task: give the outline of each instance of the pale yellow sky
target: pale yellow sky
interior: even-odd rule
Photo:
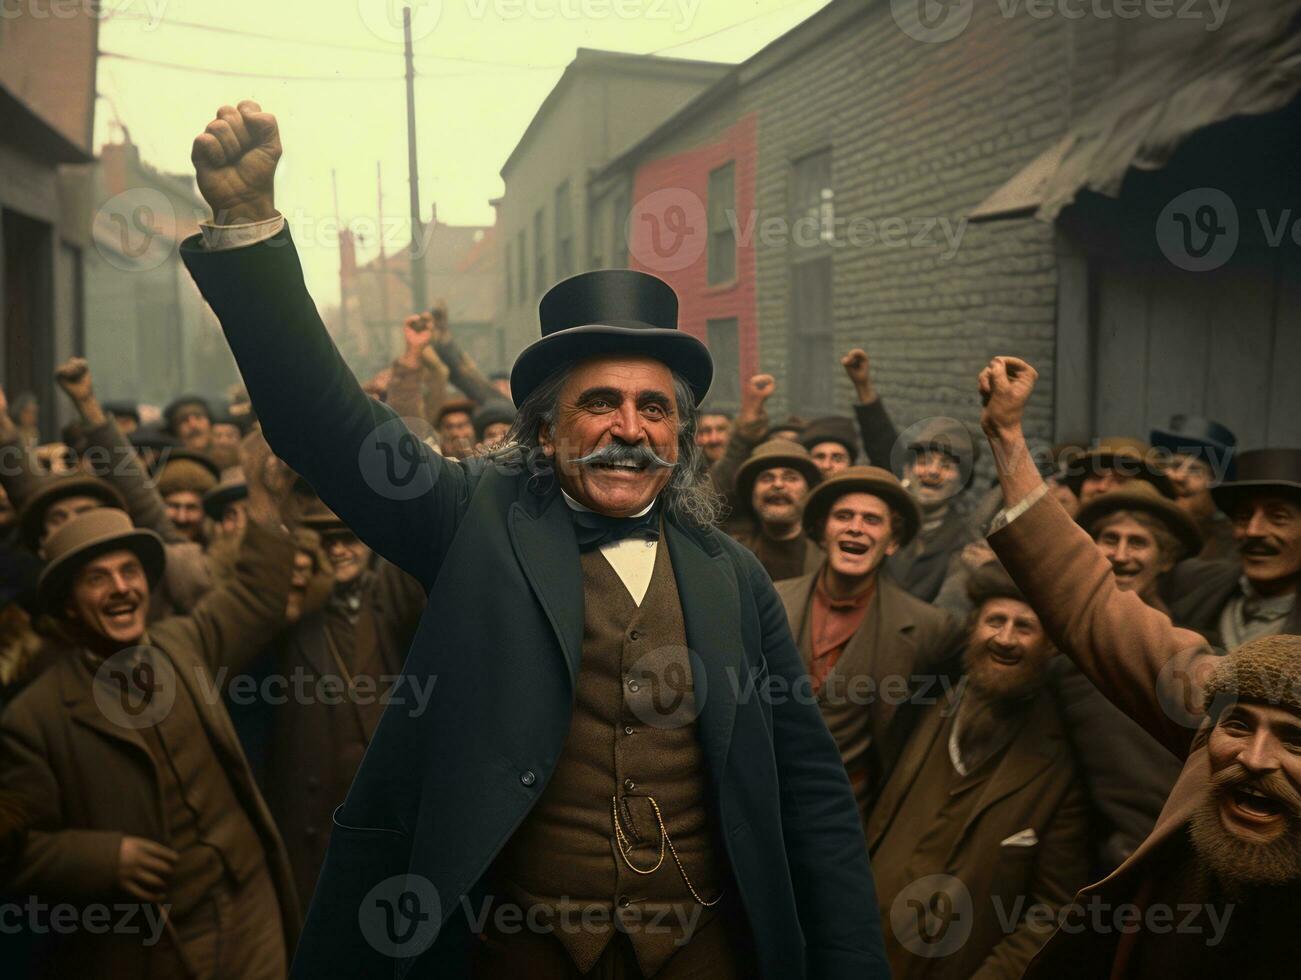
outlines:
[[[337,170],[340,215],[345,224],[361,219],[376,228],[376,160],[383,165],[386,238],[391,252],[408,241],[405,118],[400,0],[104,0],[110,11],[101,27],[96,146],[113,137],[119,119],[148,163],[170,172],[189,172],[189,144],[221,104],[252,97],[279,117],[285,151],[277,178],[277,205],[290,217],[312,292],[321,306],[337,302],[337,253],[330,169]],[[824,6],[829,0],[415,0],[413,15],[422,213],[436,200],[441,220],[457,224],[491,223],[489,199],[503,193],[499,169],[578,46],[737,63]],[[378,252],[373,238],[359,253],[363,261]]]

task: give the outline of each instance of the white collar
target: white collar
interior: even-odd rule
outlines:
[[[579,502],[562,489],[561,492],[565,502],[571,510],[582,512],[594,512],[592,509]],[[634,515],[629,515],[630,518],[636,518],[644,516],[651,510],[655,503],[655,499],[642,510]]]

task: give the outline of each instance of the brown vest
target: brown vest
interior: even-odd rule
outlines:
[[[249,880],[266,863],[261,842],[213,748],[185,683],[176,683],[176,698],[171,708],[156,725],[141,729],[142,738],[154,761],[161,792],[161,805],[170,847],[178,853],[177,863],[167,889],[173,917],[181,920],[225,878],[235,886]]]
[[[700,898],[714,903],[729,878],[709,802],[709,781],[695,721],[697,714],[683,618],[667,544],[661,540],[651,581],[641,606],[636,606],[617,573],[598,550],[581,556],[584,585],[584,641],[571,728],[550,783],[495,865],[495,878],[507,899],[523,906],[592,911],[586,923],[573,910],[569,929],[557,918],[554,932],[581,972],[587,972],[601,955],[616,927],[629,935],[644,974],[653,974],[715,913],[694,898],[667,844],[657,871],[639,875],[621,858],[612,809],[616,797],[624,851],[638,869],[654,868],[661,852],[661,834],[653,797],[681,864]]]

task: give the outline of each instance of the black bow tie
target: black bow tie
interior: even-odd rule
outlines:
[[[648,512],[640,516],[623,518],[606,516],[589,510],[571,510],[580,552],[587,552],[632,537],[655,541],[659,537],[658,508],[653,506]]]

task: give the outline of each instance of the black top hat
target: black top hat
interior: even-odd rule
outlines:
[[[712,383],[713,363],[707,347],[696,338],[677,329],[678,301],[670,285],[657,277],[634,270],[601,270],[575,275],[556,284],[542,297],[539,307],[541,338],[519,354],[511,374],[511,392],[517,406],[555,371],[589,356],[604,354],[640,354],[657,358],[686,380],[698,406]]]
[[[1216,504],[1224,513],[1232,516],[1236,500],[1247,492],[1276,492],[1301,500],[1301,449],[1295,448],[1250,450],[1236,455],[1236,479],[1222,483],[1211,491]]]
[[[1210,463],[1216,469],[1227,461],[1227,466],[1224,470],[1224,480],[1231,480],[1235,477],[1233,450],[1237,443],[1236,435],[1226,427],[1212,420],[1197,415],[1173,415],[1165,428],[1153,428],[1150,433],[1151,446],[1175,453],[1199,457]]]

